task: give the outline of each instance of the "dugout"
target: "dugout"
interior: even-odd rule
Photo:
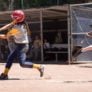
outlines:
[[[42,62],[46,62],[44,61],[48,62],[52,61],[56,63],[63,63],[61,62],[66,63],[68,61],[69,64],[70,62],[70,56],[69,58],[70,50],[70,45],[68,37],[70,37],[69,35],[68,26],[69,22],[68,24],[68,13],[69,15],[68,10],[69,6],[67,5],[64,5],[60,6],[54,6],[46,8],[37,8],[39,9],[35,8],[22,10],[25,12],[26,16],[26,20],[28,24],[29,28],[29,36],[31,33],[32,41],[33,41],[35,36],[38,35],[39,35],[40,39],[41,39],[41,43],[43,43],[44,39],[47,39],[50,44],[51,47],[45,51],[45,54],[44,51],[43,44],[41,44],[41,54],[39,60]],[[1,23],[0,26],[1,26],[11,21],[10,15],[11,11],[3,11],[5,12],[0,12],[0,19]],[[56,36],[59,36],[59,39],[56,38]],[[45,57],[46,56],[48,57]]]

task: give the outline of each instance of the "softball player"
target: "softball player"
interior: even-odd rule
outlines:
[[[92,45],[90,45],[86,47],[79,46],[75,46],[77,47],[73,50],[72,55],[73,57],[77,57],[79,55],[84,52],[91,51],[92,51]],[[92,32],[88,32],[86,33],[85,34],[85,35],[92,38]]]
[[[13,20],[14,21],[0,28],[0,32],[1,31],[11,28],[11,30],[7,33],[7,37],[12,37],[14,38],[14,42],[16,46],[12,52],[13,53],[10,53],[7,59],[6,65],[3,73],[1,73],[0,78],[2,80],[8,79],[8,73],[12,65],[14,59],[17,57],[20,64],[20,66],[27,68],[36,68],[40,73],[40,77],[43,77],[44,70],[44,66],[39,64],[35,64],[30,61],[27,61],[26,58],[26,52],[28,51],[29,45],[27,30],[27,28],[26,24],[24,20],[25,20],[25,15],[23,11],[21,10],[16,10],[12,12],[11,17]]]

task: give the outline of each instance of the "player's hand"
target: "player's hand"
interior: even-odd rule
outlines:
[[[17,22],[17,20],[13,20],[13,22],[11,23],[16,24]]]
[[[13,22],[16,24],[16,23],[20,22],[21,17],[16,17],[18,18],[15,18]]]

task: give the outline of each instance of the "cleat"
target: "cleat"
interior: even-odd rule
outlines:
[[[40,65],[42,66],[38,69],[40,73],[40,77],[43,77],[44,73],[44,65]]]
[[[83,52],[81,52],[82,47],[80,46],[79,46],[75,48],[72,53],[73,57],[76,57]]]
[[[8,80],[8,75],[6,75],[3,73],[1,73],[0,78],[0,80]]]

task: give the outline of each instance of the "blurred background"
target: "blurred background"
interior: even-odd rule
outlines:
[[[31,8],[35,7],[33,8],[42,7],[46,7],[56,5],[70,4],[81,3],[83,3],[92,1],[92,0],[0,0],[0,11],[4,11],[16,9],[27,9]]]
[[[28,55],[27,59],[32,59],[33,61],[38,63],[42,62],[47,63],[71,63],[71,46],[70,35],[72,38],[72,36],[70,32],[71,31],[70,26],[71,20],[70,22],[70,17],[75,18],[73,22],[77,21],[76,20],[76,18],[72,16],[74,16],[74,14],[69,14],[70,12],[70,4],[77,4],[90,3],[92,0],[0,0],[0,27],[12,21],[10,15],[12,11],[17,9],[21,9],[25,12],[26,16],[26,21],[28,25],[29,30],[28,35],[29,33],[30,47],[30,48],[27,54]],[[3,63],[5,61],[7,57],[9,52],[7,42],[6,40],[1,40],[0,38],[0,59]],[[74,34],[73,37],[75,44],[76,42],[76,34]],[[35,49],[35,44],[39,45],[38,46],[38,49]],[[74,27],[72,23],[72,27],[73,27],[76,29],[75,25],[76,27],[77,22],[76,22]],[[77,38],[82,38],[82,40],[84,36],[82,37],[78,37],[77,35]],[[76,12],[74,11],[72,6],[72,11]],[[75,29],[73,32],[77,32]],[[79,45],[81,43],[79,43],[75,45]],[[6,32],[2,32],[0,33],[4,33]],[[76,13],[77,15],[77,12]],[[88,25],[88,22],[87,23]],[[39,43],[36,43],[37,42]]]

